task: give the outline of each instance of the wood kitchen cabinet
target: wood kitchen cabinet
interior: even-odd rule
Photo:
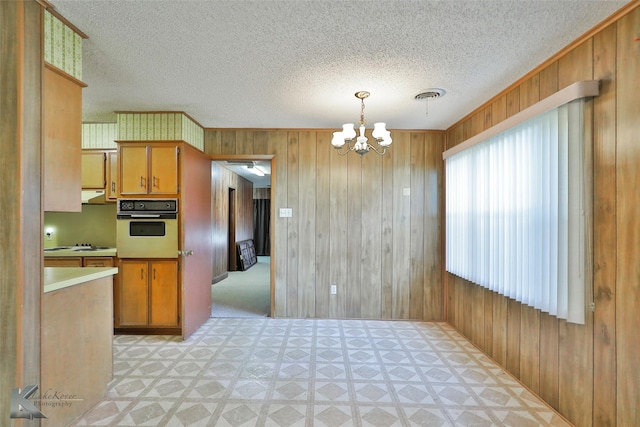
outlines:
[[[107,178],[106,199],[109,201],[117,201],[117,176],[118,178],[117,169],[118,165],[117,158],[117,151],[113,150],[106,153],[107,157],[107,169],[106,167]]]
[[[119,168],[119,194],[124,196],[133,195],[174,195],[179,193],[178,161],[179,151],[177,144],[152,143],[147,144],[129,143],[119,144],[118,150]]]
[[[117,150],[82,150],[82,189],[105,190],[106,195],[105,200],[114,202],[117,198],[117,190],[116,186],[117,178]]]
[[[47,64],[44,71],[43,90],[43,192],[43,211],[60,211],[81,212],[81,154],[82,88],[86,85],[54,67]]]
[[[105,189],[106,154],[102,151],[88,151],[84,150],[82,153],[81,167],[82,173],[82,189]]]
[[[156,328],[179,327],[180,323],[179,310],[178,260],[121,260],[120,264],[118,289],[116,302],[118,317],[115,322],[116,329],[129,327],[148,328]]]

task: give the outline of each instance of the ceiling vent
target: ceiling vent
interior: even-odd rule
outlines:
[[[418,101],[426,100],[439,98],[445,95],[446,93],[447,92],[443,89],[437,88],[429,88],[415,95],[414,99]]]

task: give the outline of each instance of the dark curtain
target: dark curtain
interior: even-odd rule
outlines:
[[[257,255],[267,256],[270,255],[270,233],[269,229],[270,221],[270,199],[254,199],[254,244]]]

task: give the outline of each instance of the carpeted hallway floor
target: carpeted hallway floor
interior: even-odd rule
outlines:
[[[229,272],[228,278],[212,285],[212,313],[211,317],[218,318],[268,317],[270,313],[270,257],[258,256],[258,262],[246,271]]]

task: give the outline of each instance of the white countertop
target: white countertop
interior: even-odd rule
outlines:
[[[44,257],[113,257],[117,256],[117,252],[116,248],[108,248],[110,249],[86,250],[78,250],[64,249],[49,251],[44,251]]]
[[[114,275],[118,273],[118,268],[112,267],[44,267],[44,291],[45,293],[84,283],[94,280]]]

